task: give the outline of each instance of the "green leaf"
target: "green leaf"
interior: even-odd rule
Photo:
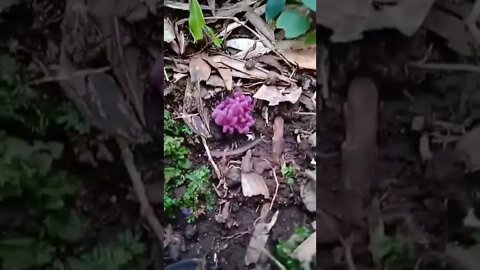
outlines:
[[[55,216],[51,215],[45,219],[45,224],[50,234],[69,242],[76,242],[80,240],[85,236],[87,229],[86,224],[82,221],[78,215],[73,212],[63,215],[59,215]]]
[[[195,43],[196,42],[203,39],[203,30],[202,30],[206,25],[200,4],[199,4],[198,0],[190,0],[189,7],[189,9],[190,13],[188,22],[189,24],[189,28],[191,33],[194,38]]]
[[[265,14],[266,16],[266,21],[269,22],[272,20],[282,12],[285,6],[286,2],[286,0],[268,0],[266,6]]]
[[[310,26],[309,17],[301,13],[297,10],[284,10],[277,20],[277,28],[283,29],[285,32],[285,37],[290,39],[291,38],[295,38],[302,35],[306,33]]]
[[[302,3],[307,7],[313,11],[316,12],[316,0],[302,0]]]
[[[207,34],[212,40],[215,46],[220,47],[222,46],[223,40],[220,38],[218,38],[213,30],[213,29],[208,26],[205,26],[204,28]]]
[[[1,270],[25,270],[33,267],[37,268],[49,262],[53,259],[55,248],[52,246],[46,243],[38,241],[32,238],[16,238],[12,239],[7,239],[0,241],[0,259],[2,262]]]
[[[315,30],[311,32],[306,35],[305,40],[305,45],[309,45],[316,44],[316,30]]]

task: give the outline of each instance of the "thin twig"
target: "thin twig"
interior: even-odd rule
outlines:
[[[276,187],[274,195],[272,199],[272,201],[270,205],[270,211],[272,208],[278,193],[279,187],[279,183],[278,179],[276,175],[275,169],[272,167],[271,167],[273,174],[276,184]]]
[[[161,224],[155,214],[147,198],[145,188],[141,179],[141,176],[136,167],[133,154],[130,149],[128,144],[121,138],[117,138],[117,142],[121,150],[122,158],[131,180],[135,191],[141,206],[141,213],[144,218],[146,218],[150,226],[153,230],[160,243],[161,246],[163,246],[164,237],[163,230]]]
[[[222,175],[218,167],[213,159],[206,141],[205,137],[201,136],[202,143],[206,151],[208,158],[208,159],[215,171],[219,180],[222,179]]]
[[[43,78],[39,79],[33,81],[28,83],[28,85],[35,85],[43,83],[52,82],[64,81],[69,79],[73,77],[80,77],[92,74],[103,73],[104,73],[112,68],[111,66],[106,66],[108,67],[104,67],[95,69],[89,69],[77,71],[70,74],[63,74],[52,76],[47,76]]]
[[[262,252],[271,260],[282,270],[287,270],[287,268],[272,255],[265,247],[262,247],[260,251]]]
[[[461,64],[439,63],[425,63],[411,62],[407,64],[412,67],[420,68],[425,69],[439,70],[452,71],[457,71],[476,72],[480,72],[480,66],[473,65],[469,64]]]

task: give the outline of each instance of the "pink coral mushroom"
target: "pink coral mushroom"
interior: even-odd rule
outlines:
[[[223,127],[223,132],[226,133],[232,134],[236,131],[241,134],[245,134],[249,132],[251,126],[253,126],[255,121],[252,116],[253,104],[252,97],[243,95],[241,92],[236,92],[233,97],[229,97],[220,103],[215,109],[212,114],[212,118],[213,118],[216,124]]]

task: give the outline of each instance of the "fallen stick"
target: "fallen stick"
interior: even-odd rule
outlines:
[[[480,72],[480,66],[479,66],[468,64],[445,63],[444,63],[426,63],[412,62],[407,64],[409,66],[417,68],[436,70],[453,71],[475,72]]]
[[[153,230],[160,243],[161,246],[163,246],[164,237],[163,230],[161,224],[155,214],[149,202],[146,194],[145,187],[141,179],[141,176],[136,167],[133,154],[128,144],[121,138],[117,138],[117,142],[121,150],[122,158],[131,180],[136,194],[139,200],[141,208],[141,215],[146,218],[150,226]]]

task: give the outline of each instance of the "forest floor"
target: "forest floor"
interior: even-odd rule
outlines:
[[[192,13],[187,3],[168,1],[96,1],[68,0],[61,3],[16,1],[0,4],[0,192],[0,268],[7,270],[48,269],[159,269],[179,261],[196,267],[204,262],[209,269],[248,269],[247,264],[256,265],[256,269],[462,269],[477,270],[480,246],[480,214],[478,172],[480,165],[480,80],[475,39],[461,21],[473,10],[471,1],[437,1],[418,30],[408,37],[393,29],[365,32],[361,38],[338,44],[328,40],[336,30],[309,23],[307,35],[317,29],[317,46],[299,38],[286,40],[284,30],[273,31],[265,21],[265,1],[217,1],[214,13],[207,1],[200,1],[207,24],[222,41],[221,45],[207,35],[195,42],[187,22]],[[238,91],[253,98],[253,125],[247,134],[225,134],[210,116],[218,104]],[[155,215],[160,221],[164,236],[156,230]],[[272,36],[276,46],[274,50],[265,45]],[[306,12],[308,20],[313,21],[313,12]]]

